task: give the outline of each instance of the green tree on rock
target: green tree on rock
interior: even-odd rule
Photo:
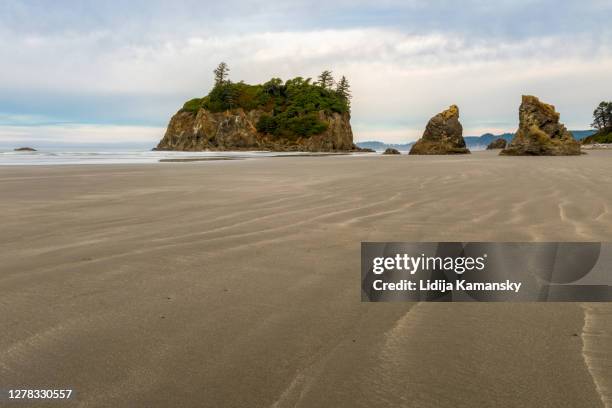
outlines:
[[[333,80],[332,72],[328,70],[324,70],[318,77],[318,82],[317,80],[318,85],[325,89],[331,89],[334,83],[334,78]]]
[[[230,70],[228,66],[225,62],[221,62],[215,70],[213,71],[215,76],[215,86],[219,86],[222,85],[227,82],[228,75]]]
[[[346,104],[350,104],[350,100],[352,97],[350,90],[350,87],[349,82],[344,75],[343,75],[337,84],[336,89],[336,93],[348,103]]]
[[[206,96],[189,100],[183,106],[182,111],[196,115],[200,108],[214,113],[237,109],[242,109],[246,112],[253,110],[260,110],[259,117],[255,125],[258,131],[276,138],[284,138],[292,140],[301,137],[308,137],[324,132],[327,128],[328,124],[324,117],[336,114],[350,114],[350,93],[348,81],[344,76],[336,86],[330,71],[324,71],[314,84],[310,78],[297,77],[284,81],[279,78],[273,78],[262,84],[248,84],[243,81],[233,82],[228,79],[229,67],[222,62],[214,71],[216,83]]]
[[[612,102],[608,102],[602,101],[598,106],[593,113],[594,122],[593,122],[592,126],[600,131],[607,130],[612,130]]]

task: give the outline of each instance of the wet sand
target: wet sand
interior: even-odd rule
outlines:
[[[248,160],[138,165],[0,167],[0,328],[0,387],[73,388],[77,397],[61,406],[98,407],[487,407],[602,407],[611,400],[612,366],[611,307],[605,304],[368,304],[360,302],[360,241],[612,241],[612,151],[590,151],[588,155],[562,158],[498,157],[494,151],[454,157],[374,156],[282,157]]]

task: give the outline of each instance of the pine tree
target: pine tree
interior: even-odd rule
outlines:
[[[350,91],[350,86],[348,81],[345,76],[342,76],[338,83],[337,84],[336,89],[336,93],[341,97],[347,100],[347,101],[352,97]]]
[[[228,81],[225,83],[229,86],[224,87],[224,97],[225,101],[228,105],[230,110],[237,106],[238,102],[238,89],[234,86]]]
[[[230,70],[228,66],[225,62],[221,62],[215,70],[213,71],[215,76],[215,86],[218,86],[224,84],[227,80],[228,75]]]
[[[592,125],[595,128],[599,130],[605,130],[612,129],[612,102],[601,102],[595,110],[593,114],[594,121]]]
[[[333,75],[332,77],[332,72],[328,70],[324,70],[318,77],[318,82],[317,80],[318,85],[325,89],[329,89],[333,86],[334,82]]]

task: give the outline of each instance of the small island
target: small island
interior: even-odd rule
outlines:
[[[21,147],[13,149],[15,150],[13,151],[17,152],[33,152],[37,151],[37,150],[31,147]]]
[[[323,71],[315,81],[298,77],[283,82],[280,78],[274,78],[263,84],[251,85],[244,82],[233,82],[228,79],[229,67],[222,62],[214,71],[215,77],[214,87],[205,97],[189,100],[171,119],[164,137],[157,146],[155,150],[201,151],[254,150],[323,152],[337,152],[362,151],[353,142],[353,135],[350,123],[350,88],[348,80],[343,75],[336,83],[330,71]]]
[[[486,149],[488,150],[503,149],[507,146],[507,142],[504,138],[500,137],[495,139],[490,143],[488,144]]]

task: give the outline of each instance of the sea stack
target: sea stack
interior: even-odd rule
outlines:
[[[519,109],[519,128],[511,142],[500,154],[505,155],[561,156],[566,155],[581,155],[580,145],[562,123],[559,122],[560,116],[553,105],[543,103],[536,96],[523,95],[521,105]]]
[[[215,85],[205,97],[188,100],[171,119],[164,136],[155,150],[200,151],[257,150],[323,152],[362,151],[353,142],[353,135],[350,123],[350,92],[348,82],[344,76],[335,86],[330,71],[324,71],[317,82],[298,77],[284,81],[276,77],[262,84],[251,85],[244,82],[234,82],[227,79],[228,65],[222,62],[215,71]]]
[[[498,138],[494,140],[487,146],[487,150],[499,149],[503,149],[506,147],[507,143],[507,141],[503,138]]]
[[[383,154],[386,155],[399,155],[401,154],[397,149],[393,148],[387,148],[384,152]]]
[[[361,151],[353,142],[353,138],[349,113],[329,113],[321,111],[316,113],[316,118],[326,125],[322,132],[306,137],[289,135],[289,137],[276,137],[258,131],[257,126],[262,116],[267,114],[266,110],[256,109],[246,111],[240,108],[221,112],[214,112],[201,108],[194,112],[180,111],[173,116],[163,138],[157,146],[156,150],[198,151],[211,150],[215,151],[242,150],[301,151],[313,152]]]
[[[423,135],[412,147],[409,154],[426,155],[465,154],[470,152],[462,135],[463,130],[459,118],[459,110],[456,105],[452,105],[446,110],[438,114],[431,118],[427,125]]]

